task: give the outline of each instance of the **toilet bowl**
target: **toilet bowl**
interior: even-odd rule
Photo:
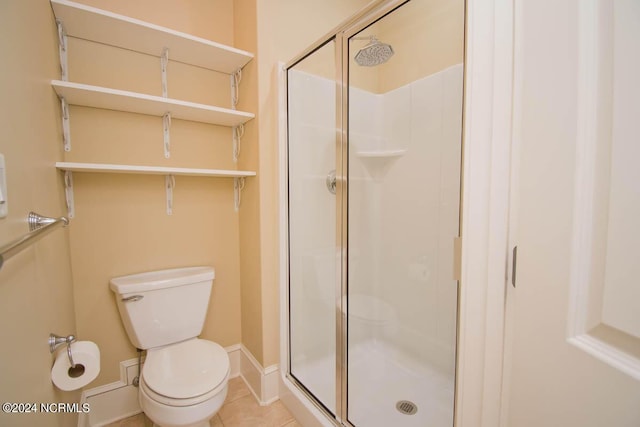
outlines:
[[[207,425],[208,420],[219,410],[225,400],[228,388],[229,368],[229,360],[226,351],[218,344],[206,340],[192,339],[187,341],[148,351],[140,380],[139,402],[144,413],[157,424],[168,427]]]
[[[116,295],[118,307],[127,333],[132,343],[138,348],[147,350],[146,360],[141,370],[139,386],[139,403],[144,413],[157,425],[163,427],[184,427],[209,426],[208,422],[217,412],[223,404],[227,394],[230,365],[227,351],[218,344],[198,337],[203,326],[215,271],[209,267],[191,267],[131,275],[112,279],[110,285]]]

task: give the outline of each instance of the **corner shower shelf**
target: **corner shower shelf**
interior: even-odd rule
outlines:
[[[389,158],[400,157],[406,153],[407,149],[398,149],[394,150],[377,150],[361,151],[357,152],[358,157],[371,158]]]
[[[168,216],[172,214],[173,206],[173,190],[175,186],[175,175],[185,176],[229,178],[234,178],[234,207],[237,212],[239,209],[241,192],[244,187],[244,179],[247,177],[255,176],[257,172],[251,171],[204,169],[149,166],[114,164],[80,163],[70,162],[56,162],[56,168],[65,172],[65,192],[69,218],[74,218],[73,172],[86,173],[109,173],[130,174],[161,175],[165,175],[166,203],[166,208]]]
[[[57,21],[61,21],[67,35],[156,56],[161,58],[164,47],[171,51],[171,59],[176,61],[230,74],[243,67],[255,56],[251,53],[202,38],[125,16],[66,0],[50,0]]]
[[[406,153],[407,149],[398,149],[394,150],[378,150],[360,151],[356,153],[364,165],[371,177],[376,181],[378,181],[382,179],[392,164]]]
[[[57,80],[53,80],[51,84],[60,98],[64,98],[68,104],[121,111],[151,115],[161,117],[167,112],[171,112],[172,118],[206,123],[227,126],[235,126],[245,123],[254,118],[255,114],[230,109],[151,95],[78,83],[69,82]]]

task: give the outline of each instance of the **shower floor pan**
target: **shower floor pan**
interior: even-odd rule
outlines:
[[[453,378],[447,376],[426,364],[420,364],[403,357],[391,346],[383,342],[370,341],[350,347],[349,368],[349,395],[348,402],[350,422],[359,427],[451,427],[453,423],[453,409],[454,389]],[[335,361],[328,356],[306,364],[294,372],[297,378],[310,387],[311,391],[323,402],[335,400],[334,384],[326,374],[335,366]],[[411,415],[402,412],[397,407],[408,409],[409,405],[397,404],[402,401],[407,401],[415,405],[417,410]]]

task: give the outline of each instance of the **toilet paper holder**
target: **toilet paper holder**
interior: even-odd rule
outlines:
[[[49,342],[50,352],[54,353],[59,346],[66,344],[67,346],[67,353],[71,367],[72,368],[76,368],[76,365],[73,360],[71,349],[71,344],[76,341],[76,337],[73,335],[69,335],[65,337],[61,336],[51,333],[49,337]]]

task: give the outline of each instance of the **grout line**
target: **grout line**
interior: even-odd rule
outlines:
[[[281,427],[285,427],[295,421],[297,422],[297,420],[292,416],[293,417],[280,426]]]
[[[290,418],[282,424],[281,425],[280,427],[285,427],[295,421],[296,422],[297,422],[296,418],[293,415],[289,410],[284,404],[282,404],[282,408],[289,414]],[[275,402],[272,403],[267,406],[272,406]]]
[[[246,390],[246,394],[236,396],[233,400],[225,400],[225,402],[223,405],[223,406],[227,404],[235,401],[247,395],[250,395],[251,393],[248,387],[240,376],[234,378],[238,378],[238,382],[243,385]]]
[[[241,377],[250,393],[255,399],[259,406],[265,406],[261,404],[261,400],[251,386],[250,386],[248,381],[247,380],[244,376],[245,375],[240,374],[240,378]]]
[[[224,422],[220,414],[222,408],[235,401],[247,396],[252,396],[251,389],[246,383],[243,377],[238,378],[241,380],[247,390],[247,393],[241,396],[237,396],[234,400],[226,401],[220,409],[214,416],[213,418],[217,417],[219,421],[219,425],[223,427],[225,426]],[[140,413],[108,425],[105,427],[116,426],[120,426],[124,420],[128,420],[135,417],[141,418],[142,424],[144,426],[146,426],[146,417],[144,413]],[[284,408],[291,417],[278,427],[285,427],[293,422],[297,422],[296,418],[291,413],[285,406]],[[265,406],[272,406],[275,402]],[[211,419],[208,424],[211,425]],[[255,394],[253,397],[256,398]]]

